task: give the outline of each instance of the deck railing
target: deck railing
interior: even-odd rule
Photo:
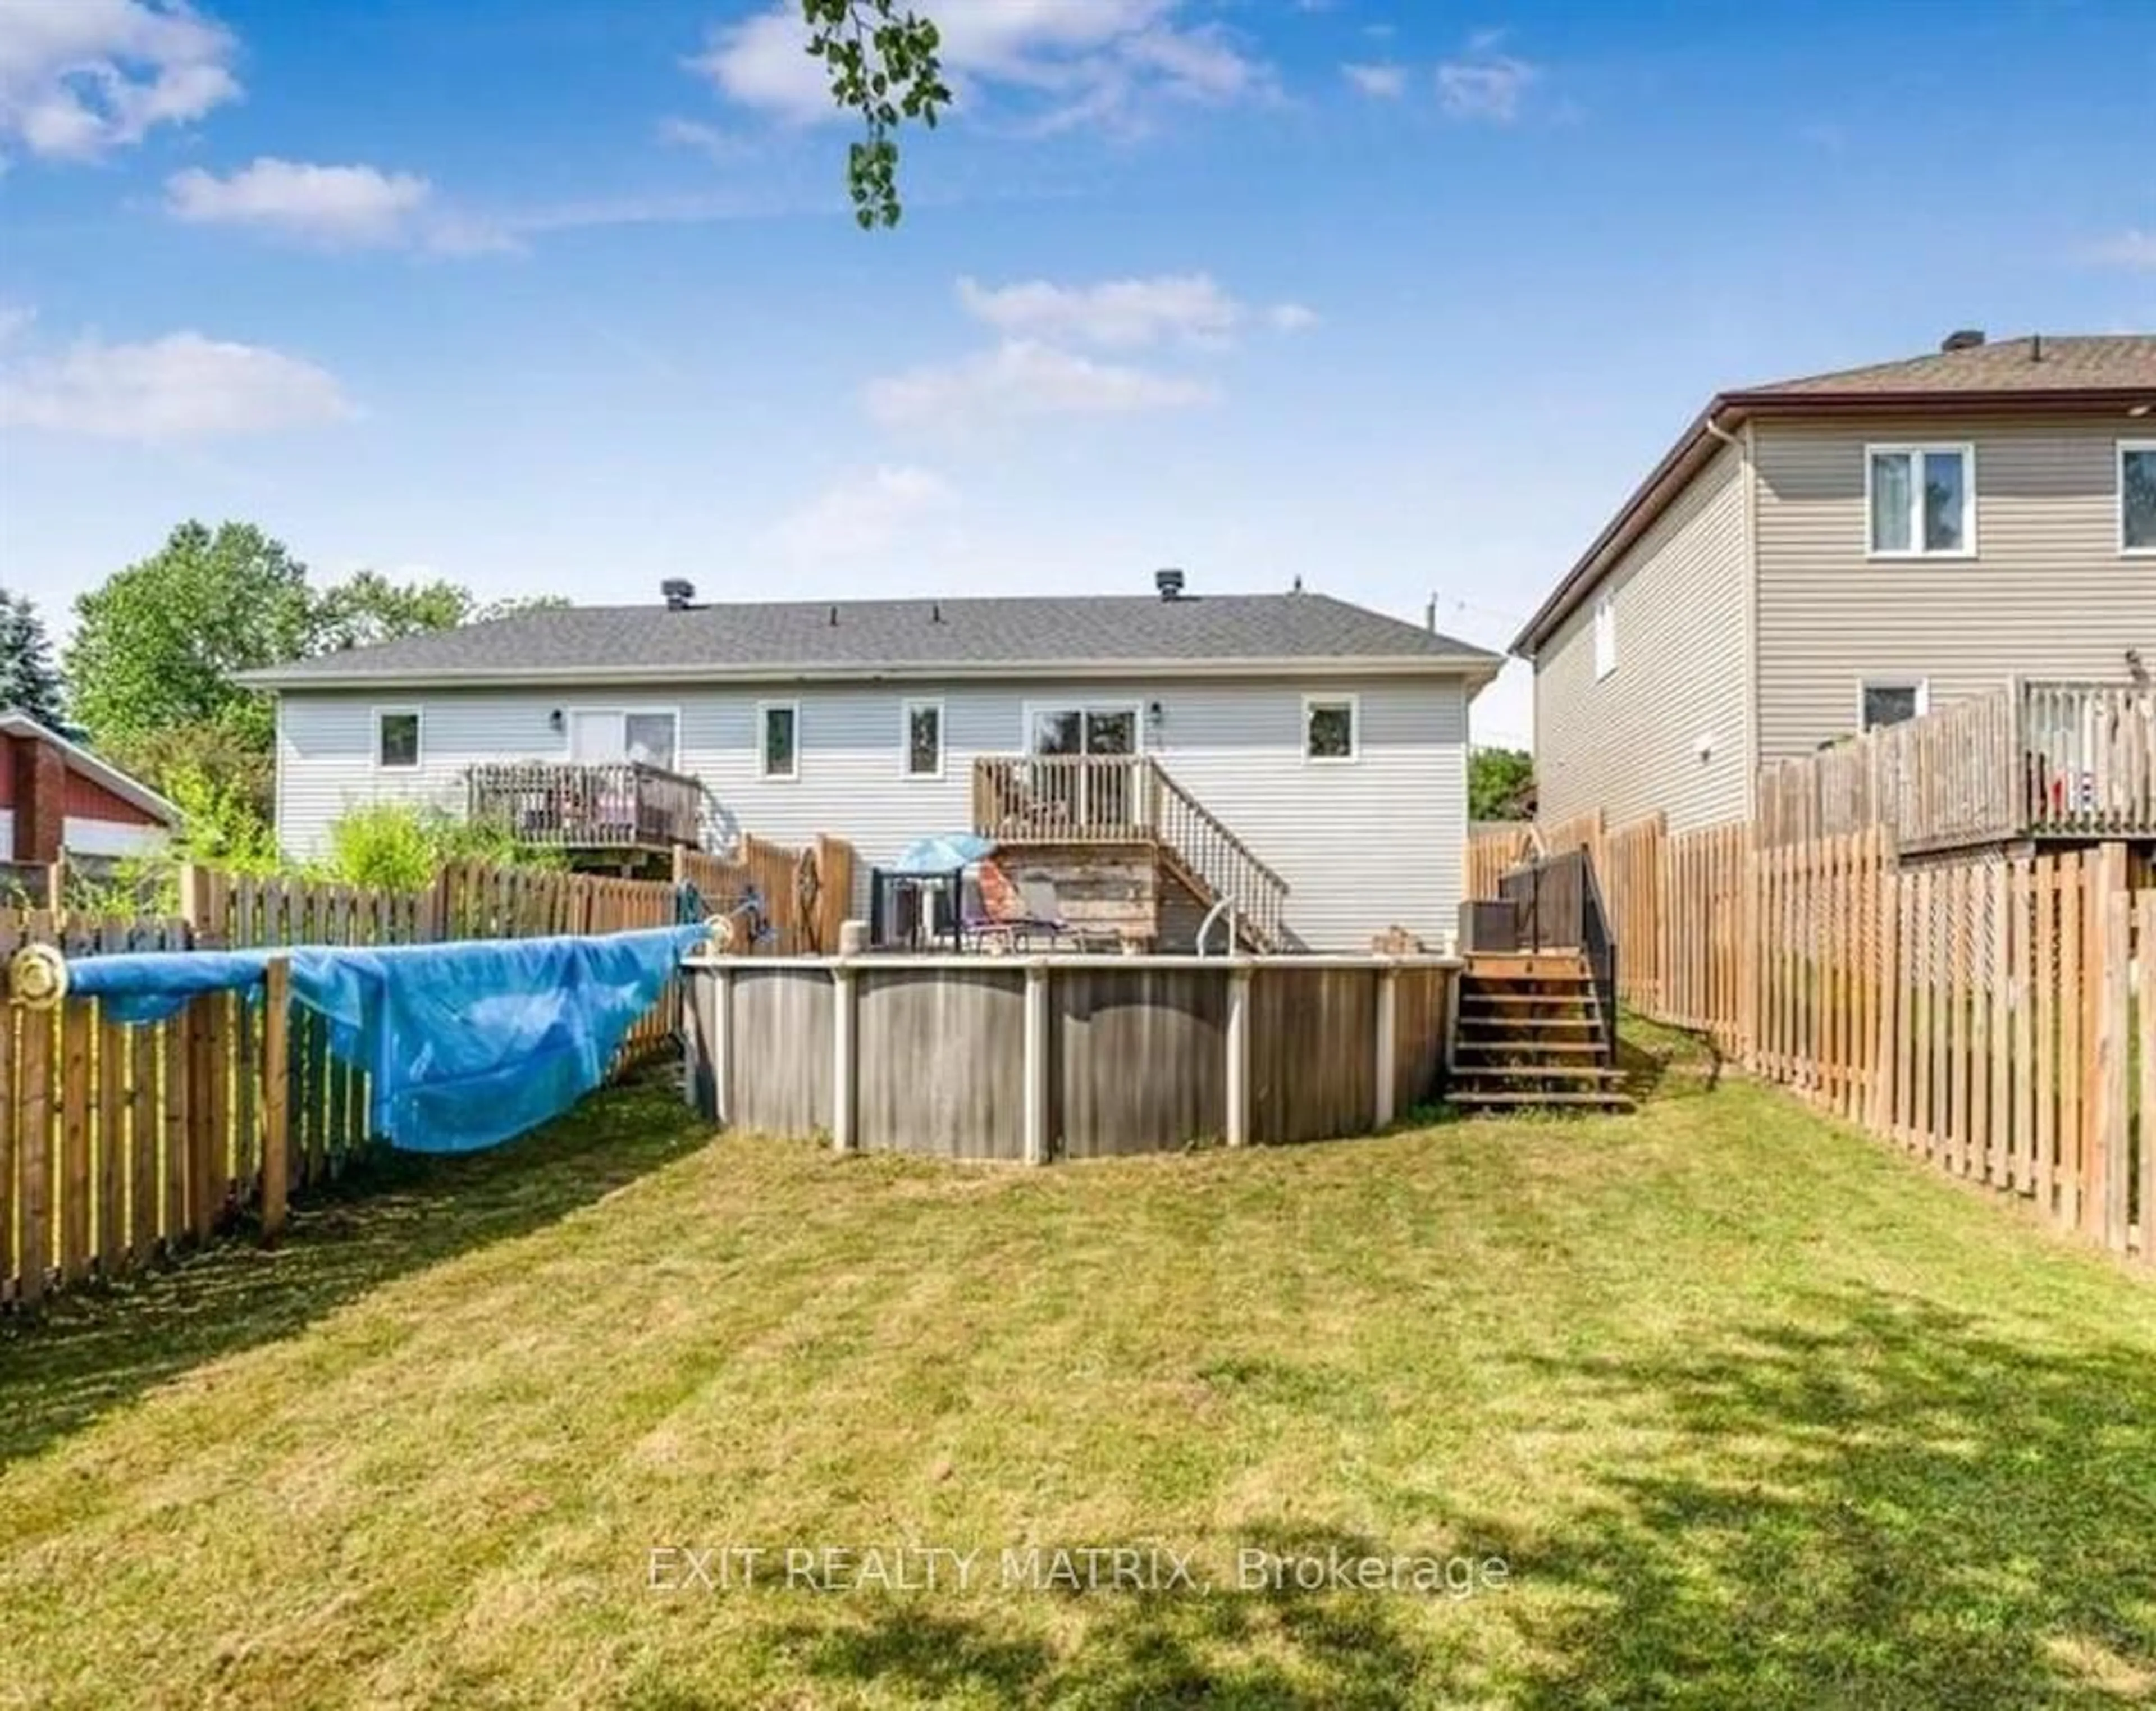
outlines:
[[[467,778],[470,818],[496,823],[524,843],[565,849],[658,849],[699,845],[702,789],[696,779],[642,763],[499,763],[474,766]]]
[[[1230,905],[1246,938],[1266,950],[1282,948],[1286,941],[1285,906],[1290,886],[1151,756],[988,756],[976,758],[973,779],[973,830],[1000,844],[1150,843],[1163,850],[1214,897]]]
[[[1758,818],[1763,846],[1776,846],[1885,827],[1905,852],[1916,853],[2025,840],[2156,837],[2156,689],[2129,684],[2030,681],[1963,701],[1816,754],[1767,763],[1758,775]]]
[[[1617,947],[1591,854],[1584,848],[1574,848],[1522,865],[1505,874],[1497,885],[1500,899],[1512,904],[1517,915],[1517,947],[1523,952],[1577,949],[1586,962],[1595,987],[1601,1047],[1606,1061],[1614,1061],[1617,1011]]]

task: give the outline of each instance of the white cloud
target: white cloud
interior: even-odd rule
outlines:
[[[185,170],[167,179],[167,212],[183,223],[242,228],[326,249],[394,248],[423,249],[446,255],[473,255],[521,249],[525,231],[547,229],[546,216],[489,215],[444,204],[426,177],[363,164],[325,165],[263,157],[223,177],[199,167]]]
[[[790,557],[807,560],[861,557],[888,551],[901,535],[930,516],[949,511],[957,502],[956,492],[941,475],[917,466],[879,467],[864,476],[836,483],[768,532],[769,542]]]
[[[1208,402],[1216,395],[1213,388],[1201,380],[1119,363],[1104,362],[1030,339],[1013,338],[952,363],[925,366],[870,383],[863,398],[870,415],[889,427],[942,424],[963,428],[986,420],[1029,415],[1127,414],[1187,407]]]
[[[1461,56],[1440,63],[1435,77],[1443,110],[1455,119],[1507,124],[1517,120],[1526,93],[1543,75],[1540,67],[1502,50],[1502,32],[1482,32],[1470,39]]]
[[[990,288],[968,276],[958,280],[959,300],[968,314],[1007,335],[1070,339],[1109,347],[1136,347],[1172,337],[1199,342],[1219,342],[1232,333],[1245,315],[1242,306],[1206,274],[1113,280],[1090,286],[1065,286],[1039,280]]]
[[[960,110],[1001,100],[1024,106],[1036,129],[1055,131],[1091,123],[1123,130],[1142,129],[1160,99],[1215,105],[1274,96],[1278,90],[1272,69],[1245,52],[1234,34],[1215,23],[1182,26],[1174,21],[1183,0],[964,0],[937,12],[942,69]],[[849,121],[830,99],[827,66],[805,52],[807,33],[798,0],[784,1],[710,35],[704,52],[685,63],[730,100],[796,125]]]
[[[230,33],[177,0],[10,0],[0,7],[0,143],[13,140],[35,156],[86,160],[138,141],[156,125],[191,121],[240,93],[229,66],[238,46]]]
[[[1344,64],[1341,69],[1343,75],[1362,94],[1375,98],[1396,100],[1404,94],[1407,85],[1407,69],[1397,64],[1380,63]]]
[[[33,356],[0,369],[0,425],[116,439],[158,441],[245,434],[343,419],[356,414],[334,377],[310,362],[264,347],[214,340],[185,331],[142,342],[110,344],[87,336],[56,354]]]
[[[1072,342],[1113,349],[1137,348],[1172,340],[1204,347],[1224,346],[1252,316],[1252,311],[1204,272],[1110,280],[1090,285],[1061,285],[1040,279],[991,288],[963,276],[957,285],[961,304],[968,314],[1008,337]],[[1279,304],[1261,311],[1265,323],[1282,332],[1301,331],[1316,321],[1314,312],[1298,304]]]
[[[189,168],[167,180],[167,208],[175,218],[190,224],[242,225],[332,246],[384,246],[417,241],[421,219],[433,194],[429,180],[413,174],[386,172],[367,165],[318,165],[264,157],[223,178],[201,168]]]
[[[2087,259],[2095,265],[2142,271],[2156,272],[2156,231],[2130,229],[2089,247],[2087,252]]]
[[[745,139],[706,122],[674,116],[661,119],[655,130],[660,141],[670,146],[689,149],[703,154],[716,163],[729,164],[741,160],[749,149]]]

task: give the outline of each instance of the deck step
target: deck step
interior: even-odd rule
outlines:
[[[1546,1107],[1588,1108],[1614,1112],[1629,1112],[1637,1108],[1630,1096],[1616,1091],[1559,1091],[1546,1092],[1507,1089],[1504,1090],[1456,1090],[1447,1096],[1448,1102],[1462,1108],[1525,1109]]]
[[[1614,1066],[1598,1064],[1515,1064],[1512,1065],[1455,1065],[1452,1078],[1457,1085],[1505,1084],[1525,1082],[1621,1082],[1624,1071]]]
[[[1463,1012],[1459,1019],[1462,1028],[1480,1030],[1600,1030],[1599,1015],[1525,1016],[1509,1015],[1471,1015]]]

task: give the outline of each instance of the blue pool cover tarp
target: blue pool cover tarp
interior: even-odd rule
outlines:
[[[495,1145],[558,1114],[601,1083],[629,1028],[656,1001],[682,956],[704,936],[701,927],[680,926],[605,935],[370,948],[323,947],[121,954],[69,960],[70,994],[104,999],[107,1016],[126,1023],[162,1020],[199,993],[239,989],[259,999],[264,969],[274,957],[289,957],[293,998],[326,1019],[331,1051],[370,1076],[370,1130],[402,1149],[459,1153]]]

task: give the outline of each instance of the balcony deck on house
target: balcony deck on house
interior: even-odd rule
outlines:
[[[1990,845],[2156,840],[2156,685],[2030,680],[1892,726],[1819,754],[1768,763],[1760,771],[1758,803],[1762,842],[1779,845],[1884,826],[1905,853],[1921,853]]]
[[[623,762],[602,763],[500,763],[475,766],[468,778],[469,818],[501,825],[522,843],[574,853],[665,854],[677,847],[699,845],[702,789],[696,779],[646,763]]]
[[[1151,852],[1203,912],[1218,905],[1242,942],[1258,950],[1283,949],[1290,941],[1284,914],[1288,884],[1152,757],[1140,755],[1030,756],[1016,754],[977,757],[972,778],[973,830],[1004,847],[1100,852],[1139,847]]]

